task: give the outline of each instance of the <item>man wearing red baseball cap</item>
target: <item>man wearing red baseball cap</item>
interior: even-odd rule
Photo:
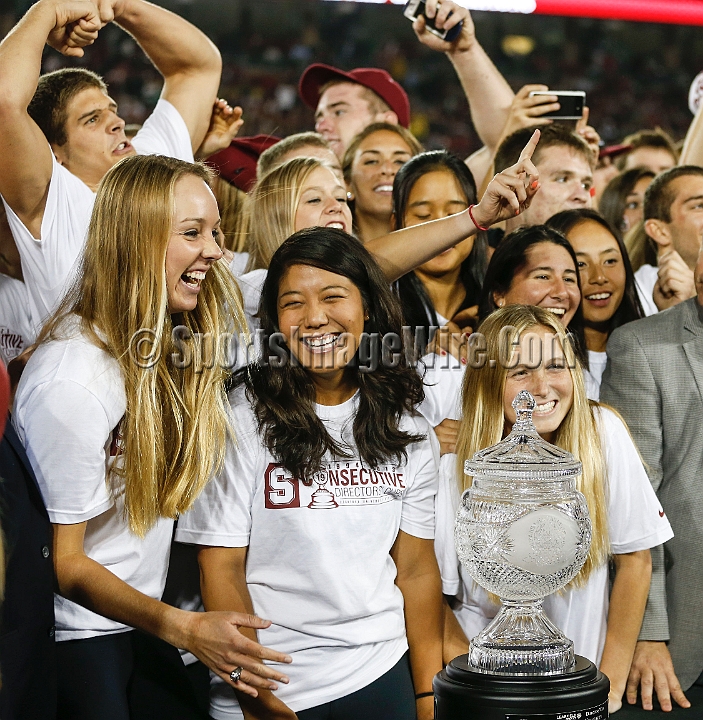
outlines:
[[[376,68],[358,68],[347,72],[331,66],[317,63],[308,67],[302,74],[299,85],[299,93],[304,102],[315,110],[315,128],[329,143],[340,159],[354,136],[373,122],[384,121],[409,127],[410,111],[408,96],[402,87],[384,70]],[[468,99],[476,131],[483,142],[492,150],[496,148],[513,99],[513,92],[476,40],[474,26],[468,10],[449,0],[427,0],[425,10],[427,17],[435,19],[435,27],[441,30],[450,30],[463,21],[462,31],[454,41],[446,42],[428,30],[424,15],[416,19],[413,28],[419,40],[432,49],[446,53],[453,65]]]

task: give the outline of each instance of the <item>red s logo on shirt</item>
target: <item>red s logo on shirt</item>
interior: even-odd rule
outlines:
[[[300,504],[298,480],[289,471],[277,464],[270,463],[265,472],[265,487],[264,491],[265,507],[267,509],[299,508]]]

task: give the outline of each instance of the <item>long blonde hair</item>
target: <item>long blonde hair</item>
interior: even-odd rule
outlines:
[[[582,473],[577,481],[577,487],[586,497],[592,524],[592,542],[587,561],[571,585],[583,586],[593,569],[603,564],[609,555],[609,547],[606,490],[607,477],[605,461],[593,409],[597,404],[587,400],[582,367],[574,353],[562,326],[552,313],[535,306],[511,305],[493,312],[477,329],[486,339],[485,363],[479,368],[467,367],[462,386],[462,415],[457,444],[457,478],[462,491],[471,485],[471,478],[464,475],[463,462],[477,451],[500,442],[504,432],[503,400],[507,371],[500,359],[505,355],[506,331],[510,342],[517,342],[521,334],[536,326],[544,328],[558,336],[566,355],[573,383],[573,403],[556,432],[554,444],[570,452],[582,462]]]
[[[267,268],[275,252],[286,239],[295,232],[295,218],[304,183],[315,170],[321,167],[330,167],[316,158],[301,157],[292,159],[275,168],[261,178],[251,193],[249,207],[250,216],[248,245],[250,256],[247,270]]]
[[[118,361],[125,385],[126,411],[120,427],[124,463],[114,463],[108,480],[114,497],[124,491],[125,515],[133,532],[143,537],[160,517],[175,517],[189,508],[212,474],[223,464],[227,436],[231,433],[225,387],[228,371],[220,362],[191,362],[181,370],[170,357],[176,349],[172,338],[173,322],[168,310],[165,258],[173,223],[175,185],[183,176],[194,175],[209,184],[211,176],[206,167],[160,156],[130,156],[113,167],[99,184],[81,267],[73,286],[41,332],[38,343],[61,337],[68,318],[78,316],[82,333]],[[206,338],[222,339],[226,332],[245,328],[240,292],[226,265],[216,261],[202,282],[197,307],[176,317],[193,335],[196,354]],[[146,332],[156,352],[144,362],[134,357],[134,338]]]
[[[212,182],[211,186],[219,207],[221,219],[220,227],[224,238],[223,246],[234,252],[242,252],[247,251],[248,224],[250,216],[247,209],[249,201],[249,195],[218,175]]]

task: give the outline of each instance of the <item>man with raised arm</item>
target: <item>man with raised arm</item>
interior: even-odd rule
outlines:
[[[0,44],[0,188],[11,229],[21,257],[22,269],[29,296],[31,322],[38,327],[57,305],[82,249],[98,184],[106,172],[123,157],[136,153],[167,155],[191,161],[208,129],[221,73],[221,59],[217,48],[202,32],[176,14],[141,0],[38,0]],[[159,103],[131,144],[124,134],[124,124],[102,78],[87,70],[73,67],[40,76],[42,55],[46,43],[68,56],[79,57],[104,25],[113,21],[133,36],[165,80]]]

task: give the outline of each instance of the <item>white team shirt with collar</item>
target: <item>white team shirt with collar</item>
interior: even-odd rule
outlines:
[[[30,316],[34,326],[39,328],[55,308],[69,285],[82,252],[96,195],[85,183],[57,162],[52,152],[53,167],[42,221],[40,238],[34,238],[19,218],[3,199],[9,224],[21,258],[23,274],[29,293]],[[138,154],[160,154],[192,162],[193,156],[190,137],[186,124],[177,109],[166,100],[159,100],[154,111],[134,138],[133,144]]]
[[[673,537],[671,527],[655,494],[627,428],[616,414],[602,406],[595,413],[607,469],[608,528],[611,554],[622,554],[648,549],[661,544]],[[456,476],[456,455],[450,455],[454,460],[452,473],[441,473],[437,504],[437,536],[435,544],[442,580],[444,594],[456,597],[460,604],[454,611],[468,639],[474,637],[497,614],[498,606],[482,588],[475,583],[458,561],[454,544],[454,524],[460,498]],[[607,563],[592,571],[585,586],[548,596],[544,602],[545,613],[574,642],[575,652],[599,665],[606,637],[609,600],[609,584]]]
[[[69,338],[44,343],[37,348],[23,372],[14,403],[13,421],[36,476],[52,523],[61,524],[87,523],[84,544],[86,555],[101,564],[129,585],[152,598],[160,599],[165,584],[173,520],[161,519],[143,539],[132,533],[124,516],[122,495],[109,489],[107,475],[113,462],[118,461],[119,451],[118,427],[126,408],[125,391],[120,369],[114,358],[76,331]],[[130,630],[129,626],[103,617],[57,594],[55,598],[56,637],[58,641],[86,638]]]
[[[391,669],[407,650],[402,594],[395,584],[396,568],[389,553],[400,530],[422,539],[434,538],[434,504],[437,485],[438,444],[422,417],[403,416],[400,427],[428,437],[407,447],[408,461],[398,465],[391,461],[373,470],[356,454],[351,429],[359,394],[339,406],[315,406],[330,435],[350,448],[352,458],[327,461],[313,483],[307,486],[282,467],[263,445],[252,409],[240,387],[232,395],[234,422],[237,429],[237,448],[230,448],[224,469],[205,489],[191,510],[179,518],[176,540],[209,546],[248,547],[246,578],[256,614],[273,621],[272,627],[258,632],[260,643],[291,655],[294,662],[282,669],[290,678],[290,685],[281,685],[276,695],[295,711],[329,702],[365,687]],[[211,715],[218,720],[241,717],[232,688],[216,679],[211,696]],[[309,507],[319,486],[329,491],[335,500],[319,510]]]
[[[6,365],[34,341],[36,334],[29,315],[29,295],[25,283],[0,273],[0,359]]]

